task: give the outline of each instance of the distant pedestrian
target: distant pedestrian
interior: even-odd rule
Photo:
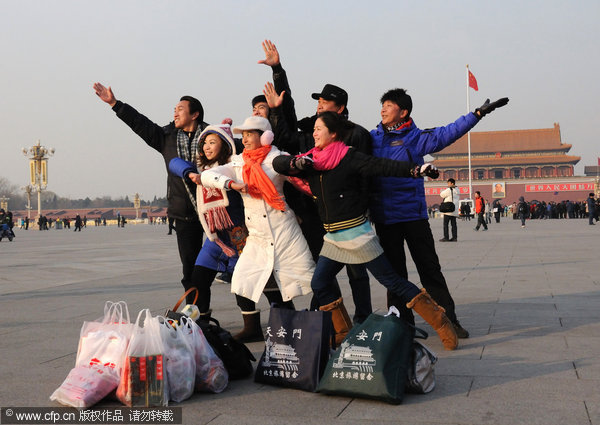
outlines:
[[[168,217],[168,235],[171,235],[173,230],[177,231],[176,230],[176,228],[174,224],[174,218],[170,217]]]
[[[475,193],[475,212],[477,215],[477,226],[473,229],[477,232],[482,224],[483,226],[483,231],[487,231],[488,229],[486,222],[485,215],[485,201],[478,190]]]
[[[500,217],[502,213],[504,210],[501,204],[500,203],[499,199],[495,199],[492,204],[492,212],[493,212],[496,223],[500,223]]]
[[[589,225],[595,225],[594,220],[598,221],[598,218],[596,210],[596,203],[593,192],[591,192],[590,194],[589,192],[589,196],[587,199],[588,219]]]
[[[519,218],[521,219],[521,227],[525,229],[525,221],[526,219],[529,215],[529,209],[528,205],[525,201],[523,196],[522,195],[519,199],[519,203],[516,210]]]
[[[443,202],[450,202],[454,204],[454,210],[450,212],[443,212],[444,219],[443,226],[444,237],[439,241],[444,242],[449,242],[447,241],[456,242],[457,240],[457,221],[456,219],[458,215],[460,194],[456,188],[455,181],[452,177],[447,180],[448,187],[439,194],[443,198]],[[449,225],[451,226],[452,232],[452,238],[449,238]]]
[[[82,220],[79,214],[77,214],[75,220],[75,225],[74,232],[78,231],[81,232],[82,224]]]

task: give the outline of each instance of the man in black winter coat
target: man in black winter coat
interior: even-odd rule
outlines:
[[[200,133],[207,125],[203,120],[204,111],[200,101],[190,96],[183,96],[175,107],[173,121],[164,127],[153,122],[129,105],[116,99],[110,87],[106,87],[99,83],[95,83],[93,87],[99,98],[110,106],[120,119],[126,124],[152,148],[159,152],[163,156],[167,170],[167,186],[168,216],[175,220],[176,231],[179,253],[183,268],[183,276],[181,283],[187,291],[191,286],[191,278],[196,258],[202,246],[203,230],[198,218],[196,207],[196,185],[178,177],[168,172],[168,165],[172,158],[178,157],[195,163]],[[188,303],[193,303],[193,299],[187,299]]]

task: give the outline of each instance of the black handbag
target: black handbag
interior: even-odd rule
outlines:
[[[245,378],[252,374],[253,370],[252,362],[257,360],[247,347],[242,343],[235,340],[229,331],[221,327],[219,322],[215,318],[209,317],[208,319],[204,318],[199,318],[195,321],[201,329],[208,342],[219,357],[223,362],[228,372],[230,380],[240,379]],[[165,314],[166,318],[176,322],[186,315],[176,311],[189,293],[196,291],[195,303],[198,297],[198,289],[194,287],[187,290],[174,306],[172,310],[167,310]]]
[[[230,332],[220,326],[219,321],[211,317],[207,320],[199,320],[196,322],[202,330],[204,335],[216,353],[222,360],[229,374],[230,380],[240,379],[245,378],[251,375],[253,371],[253,367],[251,362],[256,361],[256,359],[247,347],[242,343],[234,339]]]
[[[282,308],[272,307],[270,313],[266,334],[265,349],[257,365],[255,376],[255,382],[257,382],[309,391],[315,391],[328,361],[333,329],[330,312],[322,311],[298,311]]]
[[[455,212],[455,205],[453,201],[453,191],[451,187],[451,190],[452,202],[443,202],[440,204],[439,211],[443,213]]]

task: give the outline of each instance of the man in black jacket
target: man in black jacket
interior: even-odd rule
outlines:
[[[347,118],[348,114],[347,104],[348,98],[347,92],[341,88],[331,84],[326,84],[321,92],[312,94],[312,98],[318,101],[316,114],[298,121],[286,73],[282,67],[276,46],[269,39],[262,43],[266,58],[258,62],[272,67],[273,74],[273,84],[267,83],[264,92],[270,110],[269,119],[275,134],[274,144],[280,149],[291,154],[305,153],[314,147],[313,130],[315,122],[321,112],[330,111],[340,114]],[[315,202],[309,197],[303,194],[290,194],[288,189],[285,193],[287,202],[301,220],[300,227],[316,262],[323,243],[324,228],[319,216]],[[361,323],[372,311],[369,279],[366,269],[363,265],[348,265],[346,269],[348,274],[355,307],[354,321]],[[343,141],[347,144],[364,153],[371,153],[371,137],[369,131],[356,124],[354,128]],[[363,188],[366,192],[368,182],[365,179]],[[317,307],[313,303],[310,307]]]
[[[183,96],[174,108],[174,121],[163,127],[153,122],[129,105],[116,99],[110,87],[106,87],[99,83],[95,83],[93,87],[99,98],[110,106],[120,119],[126,124],[152,148],[156,150],[163,156],[167,170],[167,186],[168,216],[175,220],[176,231],[179,253],[183,268],[183,276],[181,283],[187,291],[191,285],[191,278],[196,258],[202,245],[203,231],[196,212],[196,185],[186,181],[168,172],[168,165],[172,158],[178,157],[195,163],[200,133],[207,125],[203,120],[204,111],[200,102],[191,96]],[[188,303],[192,303],[194,299],[188,299]]]

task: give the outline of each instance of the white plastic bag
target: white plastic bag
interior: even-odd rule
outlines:
[[[180,328],[184,336],[188,341],[193,350],[195,359],[196,367],[195,390],[199,391],[218,393],[222,392],[227,386],[229,379],[228,373],[221,359],[215,353],[213,349],[208,342],[201,329],[194,321],[185,317],[180,319]]]
[[[89,366],[95,364],[100,364],[114,369],[118,378],[124,365],[125,356],[133,328],[131,323],[127,305],[123,300],[115,303],[107,301],[104,308],[104,316],[96,321],[90,322],[84,322],[81,330],[76,362],[76,366]]]
[[[119,382],[120,372],[124,364],[124,358],[131,334],[132,326],[129,322],[129,315],[126,303],[122,301],[115,303],[107,301],[104,308],[104,316],[96,321],[84,322],[81,331],[75,368],[71,370],[63,383],[50,397],[51,400],[57,401],[62,404],[82,409],[91,407],[115,389]]]
[[[169,398],[168,394],[167,373],[164,362],[164,356],[165,352],[161,337],[161,325],[156,317],[152,317],[149,309],[144,309],[139,313],[134,326],[118,388],[116,394],[118,399],[127,406],[142,406],[146,407],[167,406]]]
[[[169,390],[169,398],[176,402],[180,402],[192,396],[194,392],[195,377],[196,371],[196,363],[193,350],[185,336],[182,328],[176,324],[172,325],[163,317],[158,316],[158,319],[161,324],[161,332],[162,340],[165,350],[166,366]]]

